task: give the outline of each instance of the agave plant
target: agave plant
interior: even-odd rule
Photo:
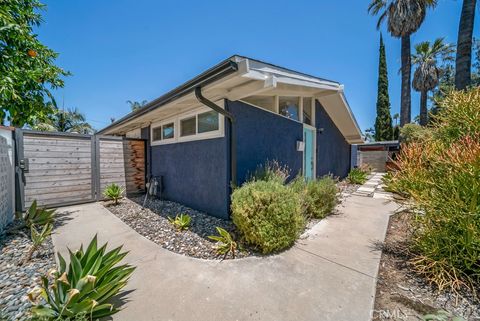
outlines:
[[[124,191],[120,186],[114,183],[111,184],[105,187],[103,194],[105,197],[114,201],[114,205],[118,205],[118,201],[122,198]]]
[[[44,225],[41,231],[37,231],[37,228],[33,225],[30,227],[32,244],[24,259],[22,264],[24,264],[30,261],[34,252],[40,247],[51,234],[53,226],[51,223],[49,223]]]
[[[236,242],[233,239],[233,238],[229,232],[224,229],[220,227],[216,227],[216,229],[219,235],[217,236],[208,236],[208,238],[217,242],[217,247],[216,249],[218,254],[224,254],[223,259],[225,259],[230,252],[232,255],[233,260],[235,257],[236,251],[238,247]]]
[[[175,217],[176,218],[168,217],[169,221],[179,230],[185,230],[189,228],[191,221],[191,217],[187,214],[180,214]]]
[[[72,318],[81,315],[87,316],[89,320],[94,320],[114,314],[119,310],[108,301],[124,287],[135,268],[127,264],[117,265],[127,254],[127,252],[121,253],[121,246],[106,253],[107,243],[97,249],[97,235],[90,242],[85,252],[82,245],[76,253],[69,250],[70,262],[67,267],[65,259],[58,253],[59,270],[50,272],[50,277],[42,277],[42,285],[28,294],[29,299],[33,302],[32,315],[39,318],[56,319]]]
[[[23,221],[25,226],[29,228],[33,226],[42,226],[53,223],[55,210],[48,210],[44,208],[38,208],[36,199],[34,200],[27,211],[22,214],[18,214],[19,218]]]

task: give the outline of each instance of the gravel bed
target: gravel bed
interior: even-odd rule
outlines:
[[[25,295],[39,284],[40,277],[47,274],[49,270],[55,267],[54,251],[52,242],[50,237],[34,254],[31,261],[23,265],[19,265],[23,260],[31,245],[27,229],[15,231],[11,234],[0,235],[0,319],[5,318],[8,320],[26,320],[31,304]],[[11,228],[16,227],[18,223],[14,222],[9,226],[7,226],[6,231]]]
[[[148,239],[160,245],[164,248],[176,253],[203,259],[222,259],[224,255],[220,256],[216,253],[216,243],[207,238],[210,235],[217,235],[216,226],[221,227],[230,232],[235,237],[235,228],[232,222],[224,219],[216,218],[174,202],[156,199],[148,199],[145,210],[141,207],[144,197],[138,197],[134,198],[121,200],[120,204],[115,206],[108,202],[103,203],[105,207],[140,234],[144,236]],[[179,231],[169,222],[168,217],[173,217],[183,213],[188,214],[192,219],[190,228],[185,231]],[[236,258],[251,256],[256,254],[251,250],[246,247],[241,251],[237,251]],[[232,258],[228,254],[227,259]]]

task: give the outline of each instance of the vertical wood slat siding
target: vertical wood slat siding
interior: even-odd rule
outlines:
[[[145,191],[145,141],[135,140],[124,140],[124,154],[125,170],[126,190],[127,194],[131,194],[140,193]]]
[[[40,135],[26,132],[24,135],[24,156],[29,162],[29,171],[25,172],[25,207],[30,206],[33,200],[37,200],[39,205],[46,206],[64,203],[88,201],[92,199],[92,191],[91,140],[87,138]]]

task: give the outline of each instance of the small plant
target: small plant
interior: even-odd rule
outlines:
[[[107,243],[97,249],[97,236],[95,236],[88,246],[85,252],[82,245],[76,253],[69,250],[70,260],[68,267],[64,258],[58,253],[59,271],[51,271],[50,276],[42,276],[42,285],[29,293],[28,297],[34,305],[31,311],[34,317],[50,320],[76,319],[77,316],[85,316],[90,320],[95,320],[112,315],[118,311],[110,301],[113,296],[117,295],[126,284],[131,274],[135,268],[127,264],[117,265],[127,254],[126,252],[121,253],[121,246],[106,253]],[[41,297],[45,303],[39,302]]]
[[[238,246],[237,245],[230,233],[224,229],[220,227],[216,227],[216,229],[219,235],[217,236],[208,236],[208,238],[217,242],[217,247],[216,249],[218,254],[224,254],[223,259],[225,259],[230,252],[231,254],[233,259],[235,259],[235,254]]]
[[[34,225],[30,225],[32,244],[24,259],[22,264],[26,264],[30,261],[32,257],[34,252],[40,247],[51,234],[53,226],[51,223],[47,223],[49,224],[45,224],[40,232],[39,233]]]
[[[114,201],[114,205],[118,205],[119,200],[123,197],[124,189],[123,189],[118,185],[114,183],[111,184],[106,186],[103,192],[103,194],[106,198]]]
[[[347,181],[351,184],[357,184],[361,185],[365,183],[367,180],[367,173],[359,168],[353,168],[350,172],[347,177]]]
[[[48,210],[44,208],[39,208],[35,199],[25,213],[18,213],[17,216],[20,220],[22,220],[25,226],[30,229],[33,226],[42,226],[53,223],[55,210]]]
[[[284,249],[292,245],[305,225],[305,220],[301,211],[301,203],[299,194],[289,187],[282,184],[274,179],[269,181],[251,181],[238,188],[233,192],[231,208],[232,214],[232,220],[244,238],[246,242],[256,247],[264,253],[268,253]]]
[[[177,229],[181,231],[185,230],[189,228],[191,223],[191,217],[187,214],[183,214],[183,213],[179,215],[176,215],[176,218],[168,217],[168,219],[172,225],[174,225]]]
[[[446,311],[442,310],[441,310],[434,314],[429,314],[424,316],[423,319],[425,321],[466,321],[466,320],[460,317],[456,317],[451,315],[451,314]]]

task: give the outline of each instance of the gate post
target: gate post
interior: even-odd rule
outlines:
[[[15,146],[15,155],[14,159],[15,165],[14,169],[15,171],[15,210],[18,212],[23,212],[25,209],[25,178],[24,171],[22,167],[21,162],[24,162],[24,151],[23,136],[23,132],[20,128],[15,128],[14,134]]]

